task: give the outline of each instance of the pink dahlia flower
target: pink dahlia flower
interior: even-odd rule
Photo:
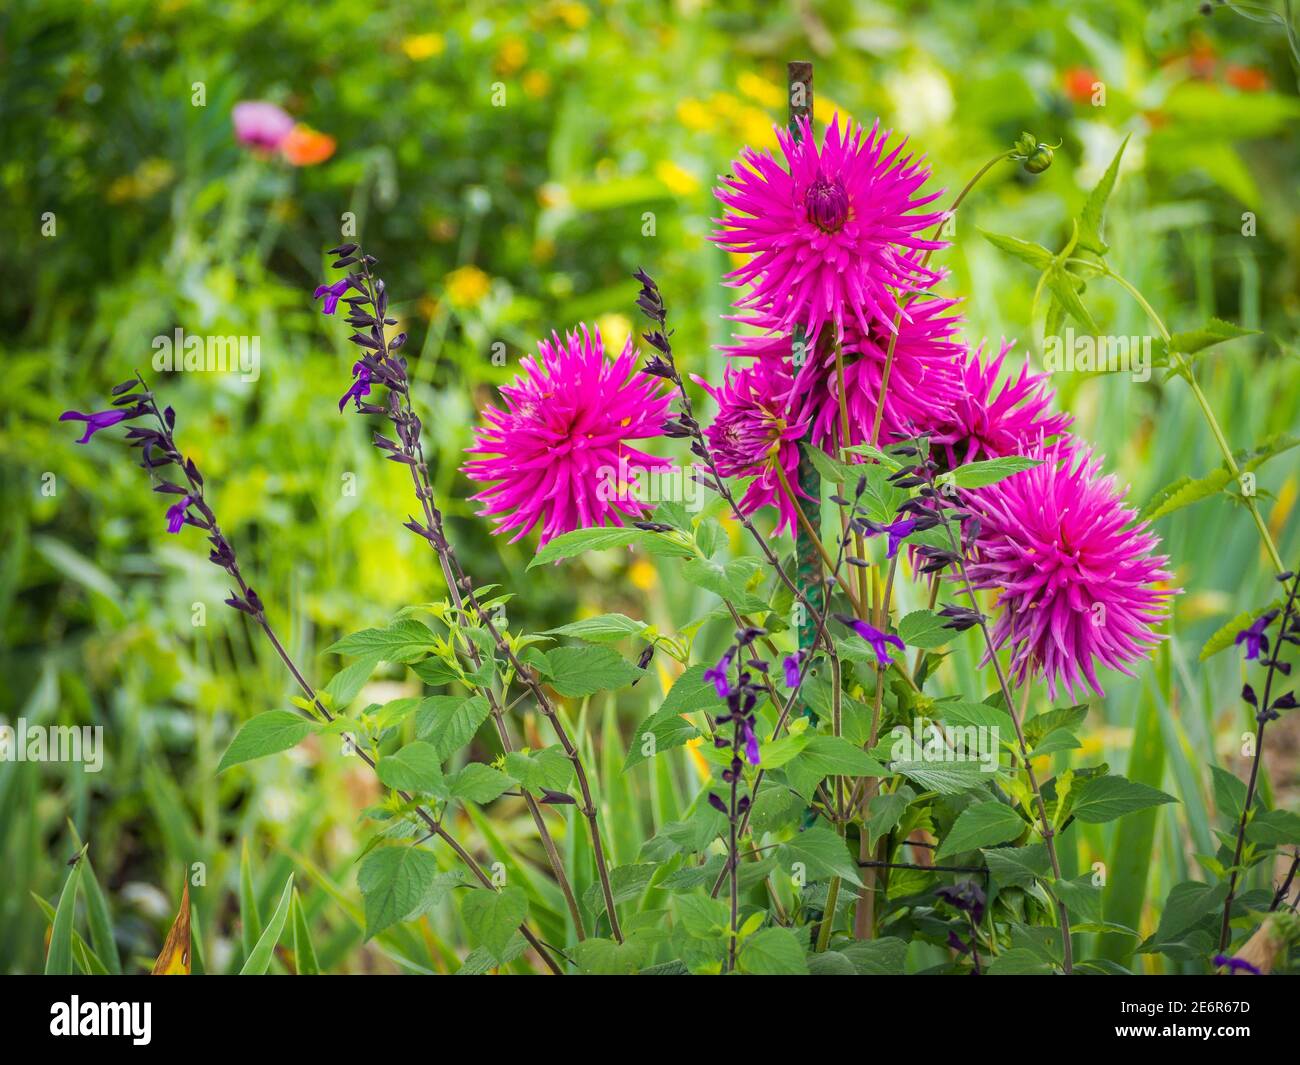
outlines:
[[[293,130],[295,125],[293,118],[277,105],[264,101],[244,101],[233,106],[232,117],[236,139],[240,144],[269,152],[277,150]]]
[[[486,504],[479,514],[495,519],[495,532],[514,531],[512,541],[521,539],[540,523],[542,544],[564,532],[642,517],[652,508],[632,497],[641,472],[671,466],[670,460],[641,452],[627,442],[660,435],[671,401],[666,384],[635,369],[636,354],[631,338],[617,359],[606,359],[599,330],[582,329],[538,344],[540,360],[527,356],[513,385],[500,388],[506,410],[490,406],[483,412],[486,424],[475,430],[476,442],[466,453],[477,456],[462,467],[468,478],[491,485],[471,498]]]
[[[727,277],[730,284],[752,289],[736,306],[773,316],[783,332],[800,324],[814,339],[829,322],[842,331],[853,321],[864,334],[873,320],[891,330],[899,307],[894,292],[930,287],[941,275],[920,266],[918,253],[945,246],[916,234],[942,221],[943,213],[918,211],[942,194],[916,195],[930,174],[927,166],[909,156],[899,157],[905,141],[886,151],[891,132],[846,125],[842,132],[836,116],[819,149],[808,118],[801,121],[798,137],[781,127],[776,132],[786,165],[779,164],[771,153],[746,149],[715,194],[727,209],[711,239],[728,250],[752,257]]]
[[[1166,617],[1168,600],[1177,590],[1158,586],[1171,578],[1166,557],[1152,554],[1160,542],[1144,522],[1134,524],[1135,510],[1125,507],[1113,476],[1098,477],[1101,463],[1088,449],[1068,450],[1060,444],[1030,452],[1044,463],[989,486],[966,493],[966,502],[982,523],[969,573],[976,587],[998,590],[1000,611],[992,631],[994,647],[1010,646],[1012,673],[1021,684],[1037,671],[1044,675],[1051,698],[1061,686],[1073,697],[1086,685],[1099,695],[1104,694],[1096,675],[1097,662],[1132,676],[1126,664],[1144,657],[1162,637],[1154,627]]]
[[[935,420],[918,422],[930,431],[936,451],[946,453],[949,467],[973,461],[1026,453],[1041,441],[1050,444],[1056,438],[1065,436],[1073,421],[1071,415],[1049,411],[1055,394],[1048,384],[1048,374],[1030,374],[1028,360],[1023,364],[1018,375],[1010,377],[998,387],[998,381],[1005,358],[1013,345],[1004,341],[997,356],[985,362],[982,349],[968,355],[961,367],[961,385],[945,415]]]
[[[942,299],[921,299],[909,305],[909,319],[900,322],[877,443],[915,435],[918,426],[932,425],[946,419],[962,394],[962,344],[954,338],[961,320],[958,314],[949,314],[958,301]],[[850,446],[870,442],[891,335],[880,330],[866,336],[852,323],[845,331],[843,346],[844,381]],[[789,399],[810,427],[812,443],[829,451],[841,445],[839,391],[833,344],[825,336],[795,372]],[[775,335],[744,339],[728,353],[739,356],[752,356],[771,364],[792,365],[790,335]],[[752,324],[772,326],[771,320],[757,319]]]
[[[779,514],[775,534],[794,529],[798,517],[793,503],[782,488],[778,467],[794,492],[802,494],[798,486],[799,442],[807,433],[808,426],[789,411],[788,401],[793,383],[787,370],[778,363],[756,362],[743,368],[727,367],[720,389],[698,377],[694,379],[707,390],[720,408],[713,422],[704,432],[720,474],[724,477],[754,477],[738,504],[746,515],[764,506],[773,505]]]

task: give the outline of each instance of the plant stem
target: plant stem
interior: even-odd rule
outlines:
[[[1263,743],[1273,683],[1277,670],[1277,656],[1281,650],[1281,635],[1287,633],[1297,593],[1300,588],[1300,575],[1293,578],[1281,619],[1277,644],[1270,657],[1262,700],[1256,709],[1256,731],[1253,757],[1241,814],[1237,828],[1234,854],[1221,923],[1218,949],[1221,954],[1227,947],[1231,932],[1230,926],[1232,905],[1235,900],[1239,876],[1239,868],[1244,848],[1246,830],[1257,787],[1260,766],[1263,759]]]
[[[233,548],[220,529],[215,513],[206,500],[201,480],[192,475],[189,466],[176,445],[172,431],[160,411],[142,376],[137,373],[137,377],[148,395],[147,404],[158,424],[170,456],[184,475],[188,484],[191,503],[201,514],[212,542],[226,545],[230,552],[229,563],[222,566],[237,583],[244,602],[256,611],[251,615],[299,687],[325,723],[333,722],[334,716],[320,699],[276,634],[256,596],[244,578]],[[500,890],[477,862],[423,806],[415,805],[411,795],[397,791],[403,801],[413,806],[414,811],[430,830],[447,844],[484,886],[493,891]],[[525,923],[518,929],[555,975],[563,975],[563,971],[542,942]],[[368,753],[356,747],[357,754],[372,770],[376,770],[375,762]],[[310,714],[303,710],[304,716],[311,718]]]
[[[1169,357],[1176,361],[1175,369],[1188,383],[1223,457],[1230,476],[1240,485],[1241,471],[1231,448],[1205,394],[1196,379],[1194,371],[1183,355],[1171,347],[1172,337],[1164,322],[1140,291],[1125,278],[1111,270],[1108,266],[1080,259],[1069,259],[1068,262],[1091,267],[1123,287],[1145,312],[1156,328],[1169,350]],[[1285,570],[1280,554],[1253,496],[1243,494],[1242,498],[1250,513],[1276,572],[1281,573]]]
[[[1040,820],[1040,832],[1047,850],[1055,879],[1060,881],[1062,874],[1054,840],[1055,830],[1048,817],[1044,800],[1032,764],[1019,713],[1014,702],[1009,685],[967,570],[964,550],[953,533],[950,518],[939,509],[937,513],[948,538],[952,552],[956,557],[953,563],[975,614],[1010,717],[1016,732],[1018,747]],[[1073,973],[1071,934],[1068,913],[1064,903],[1053,893],[1057,906],[1062,939],[1063,967],[1066,974]],[[929,478],[931,488],[938,494],[932,471]]]
[[[390,353],[383,313],[379,313],[379,289],[364,253],[361,259],[362,273],[371,303],[375,310],[377,339],[381,346],[376,355],[403,383],[397,407],[390,405],[390,416],[398,430],[417,498],[420,502],[429,534],[424,537],[436,553],[451,599],[459,614],[463,614],[463,599],[457,575],[464,578],[453,548],[445,533],[443,519],[437,504],[422,446],[420,421],[414,412],[405,368]],[[562,860],[535,797],[529,790],[520,786],[522,794],[569,912],[577,940],[584,941],[586,933],[580,910]],[[500,702],[490,683],[481,687],[505,753],[511,753],[513,747]],[[465,647],[476,670],[481,666],[481,655],[476,644],[457,632],[458,641]]]

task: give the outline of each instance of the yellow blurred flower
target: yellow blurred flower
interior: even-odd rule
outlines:
[[[833,118],[838,114],[841,130],[847,123],[852,124],[852,118],[847,110],[829,98],[821,95],[814,95],[814,118],[821,123],[829,125]]]
[[[528,50],[523,41],[516,37],[511,37],[503,41],[495,60],[495,67],[498,72],[504,74],[513,74],[523,67],[528,57]]]
[[[590,20],[590,12],[586,6],[573,0],[560,0],[560,2],[552,3],[546,11],[549,16],[564,22],[571,29],[583,29]]]
[[[695,98],[688,97],[678,103],[676,111],[678,118],[684,126],[691,130],[700,131],[712,130],[716,127],[717,123],[713,114],[706,104]]]
[[[700,182],[695,176],[674,162],[667,160],[660,160],[655,167],[655,174],[671,192],[677,195],[684,196],[694,192],[699,188]]]
[[[769,109],[786,106],[786,94],[783,88],[752,72],[744,72],[737,78],[737,87],[740,92]]]
[[[159,158],[150,158],[142,161],[132,174],[119,177],[111,183],[105,193],[106,199],[112,203],[117,203],[148,198],[172,182],[174,178],[174,168],[167,160]]]
[[[657,572],[652,564],[644,559],[639,559],[628,569],[628,577],[633,586],[642,591],[647,591],[654,587],[657,582]]]
[[[534,99],[543,98],[549,94],[551,87],[551,78],[545,71],[533,69],[527,72],[523,79],[523,88],[526,95]]]
[[[452,271],[446,278],[446,288],[448,296],[452,302],[461,307],[472,307],[478,305],[488,294],[491,282],[489,276],[477,266],[469,264]]]
[[[445,40],[440,34],[431,32],[406,37],[401,43],[402,50],[412,61],[420,61],[442,54],[445,49]]]
[[[628,317],[620,313],[607,313],[598,318],[596,324],[603,338],[605,351],[611,354],[617,354],[621,352],[631,334],[632,324]]]

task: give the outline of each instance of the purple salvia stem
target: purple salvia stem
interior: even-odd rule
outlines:
[[[198,510],[202,520],[191,523],[206,529],[213,547],[210,560],[228,573],[239,587],[239,596],[226,601],[233,607],[250,616],[258,625],[308,700],[326,723],[334,719],[283,645],[267,619],[264,606],[260,598],[243,577],[235,551],[220,529],[216,516],[204,496],[202,476],[193,462],[185,459],[176,445],[171,424],[175,420],[164,417],[143,377],[137,373],[137,378],[144,389],[144,405],[157,421],[159,426],[157,437],[163,448],[163,457],[176,465],[182,472],[188,485],[189,505]],[[414,811],[434,835],[447,844],[485,888],[495,891],[497,886],[479,864],[443,826],[440,819],[433,817],[423,806],[413,805]],[[563,971],[542,942],[526,924],[520,924],[520,932],[555,975],[563,975]],[[355,753],[374,771],[376,767],[374,759],[358,745]],[[414,804],[411,795],[398,791],[399,796],[408,804]],[[313,716],[306,711],[301,711],[308,719]]]

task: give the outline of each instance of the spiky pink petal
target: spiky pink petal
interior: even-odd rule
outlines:
[[[1041,465],[967,494],[965,501],[982,523],[969,576],[977,587],[999,591],[999,611],[992,633],[994,646],[1011,648],[1011,671],[1020,684],[1036,673],[1044,674],[1051,698],[1062,687],[1073,697],[1086,686],[1104,695],[1096,673],[1097,663],[1130,675],[1128,665],[1144,657],[1163,636],[1156,631],[1176,590],[1159,586],[1170,579],[1166,556],[1153,554],[1160,542],[1145,522],[1135,522],[1136,511],[1125,506],[1113,476],[1100,476],[1101,461],[1087,449],[1060,444],[1030,449],[1030,455],[1044,460]]]
[[[754,477],[738,504],[745,515],[765,506],[775,506],[779,515],[775,533],[794,529],[797,518],[795,507],[781,485],[778,466],[792,490],[799,494],[798,475],[799,458],[798,441],[807,434],[808,425],[789,412],[788,400],[793,381],[789,373],[779,362],[757,362],[739,369],[728,365],[721,388],[696,378],[718,404],[718,413],[704,433],[722,477]]]
[[[852,322],[865,334],[873,320],[891,331],[899,308],[896,293],[932,287],[941,275],[919,265],[920,253],[945,246],[917,234],[941,221],[944,213],[920,211],[942,193],[918,194],[930,174],[923,160],[901,155],[905,140],[886,151],[891,134],[875,124],[869,132],[856,125],[841,126],[836,115],[819,147],[809,119],[801,119],[797,132],[776,128],[784,166],[770,153],[746,148],[715,194],[727,209],[711,239],[730,251],[751,257],[727,277],[730,285],[751,288],[736,306],[775,318],[783,332],[802,325],[814,340],[829,322],[843,331]]]
[[[1067,433],[1073,421],[1070,415],[1049,410],[1056,395],[1048,383],[1049,374],[1030,374],[1028,361],[1022,364],[1019,374],[1010,376],[998,386],[1003,363],[1014,344],[1003,342],[998,355],[985,361],[982,348],[967,355],[961,366],[961,383],[947,411],[935,420],[921,423],[929,430],[935,450],[946,457],[950,466],[997,457],[1025,454],[1041,441],[1050,444]]]
[[[479,515],[493,517],[496,532],[513,532],[512,542],[520,539],[541,523],[541,544],[565,532],[643,517],[651,509],[632,495],[641,472],[671,466],[671,461],[631,447],[629,441],[659,436],[671,403],[667,383],[642,373],[635,368],[636,354],[631,338],[617,359],[606,358],[599,330],[581,330],[538,342],[540,360],[528,356],[513,384],[500,389],[506,409],[489,406],[482,412],[486,424],[475,429],[476,442],[466,453],[477,456],[462,468],[470,479],[491,484],[472,498],[485,504]]]

